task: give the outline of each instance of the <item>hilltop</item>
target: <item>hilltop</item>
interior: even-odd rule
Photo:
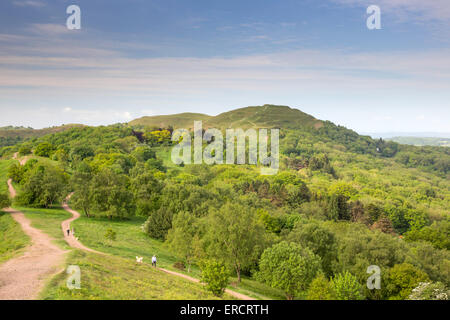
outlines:
[[[34,129],[30,127],[16,127],[12,126],[0,127],[0,147],[6,146],[10,146],[23,141],[23,140],[31,138],[38,138],[46,135],[66,131],[78,127],[85,127],[81,124],[66,124],[64,125],[51,127],[49,128],[38,129]]]
[[[129,122],[130,126],[166,127],[170,126],[174,128],[192,128],[194,121],[203,121],[203,128],[217,128],[221,129],[232,128],[274,128],[297,129],[301,127],[312,127],[319,128],[323,126],[323,122],[297,109],[291,108],[287,106],[268,105],[262,106],[254,106],[237,109],[222,113],[216,116],[194,113],[183,113],[171,115],[159,116],[147,116]]]
[[[136,119],[128,123],[130,126],[143,127],[155,127],[164,128],[168,127],[181,128],[188,128],[192,126],[194,121],[203,121],[207,120],[212,117],[206,114],[196,113],[181,113],[179,114],[167,115],[149,116],[145,116],[141,118]]]

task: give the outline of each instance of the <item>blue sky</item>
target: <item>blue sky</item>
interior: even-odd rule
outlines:
[[[421,0],[330,0],[326,1],[262,0],[219,1],[215,0],[131,0],[125,1],[5,0],[0,3],[0,125],[24,125],[36,128],[75,122],[95,125],[126,121],[145,115],[167,114],[190,111],[215,115],[235,108],[269,103],[287,105],[362,132],[450,132],[450,2],[446,0],[425,1]],[[368,30],[366,26],[366,8],[373,3],[381,8],[382,30]],[[81,30],[67,30],[66,25],[66,9],[71,3],[81,7]]]

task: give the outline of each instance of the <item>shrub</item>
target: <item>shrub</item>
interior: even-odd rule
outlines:
[[[175,268],[183,271],[185,270],[185,266],[184,262],[180,261],[178,261],[174,263],[173,266]]]
[[[335,292],[337,300],[363,300],[362,287],[358,280],[355,276],[350,273],[346,271],[347,272],[339,274],[332,279],[332,285]]]
[[[394,268],[389,269],[386,276],[384,289],[385,297],[391,300],[403,300],[407,298],[411,293],[414,288],[418,286],[419,283],[428,281],[429,279],[426,273],[410,264],[406,263],[398,264],[393,267]]]
[[[173,214],[171,210],[164,207],[162,207],[155,211],[151,212],[146,222],[144,223],[143,228],[144,232],[148,234],[150,237],[163,240],[166,236],[168,232],[172,225]]]
[[[7,194],[1,193],[0,194],[0,209],[8,207],[11,205],[11,201]]]
[[[334,300],[336,299],[336,295],[333,287],[329,280],[321,273],[312,281],[310,286],[308,290],[307,299],[308,300]]]
[[[289,243],[284,241],[265,250],[260,259],[260,270],[257,276],[258,279],[272,287],[283,290],[288,300],[298,297],[306,290],[316,275],[321,269],[321,259],[308,248],[295,243]]]
[[[117,233],[113,230],[110,228],[108,228],[105,234],[105,238],[110,241],[115,241],[116,239]]]
[[[413,289],[411,294],[409,296],[408,300],[448,300],[450,295],[449,291],[444,284],[438,282],[434,283],[426,282],[421,282],[417,287]]]
[[[50,156],[54,150],[54,147],[50,143],[44,142],[38,145],[35,150],[35,155],[45,157],[50,157]]]
[[[28,146],[23,146],[19,148],[19,152],[18,150],[20,156],[24,156],[30,154],[31,152],[31,148]]]
[[[229,274],[224,265],[215,260],[208,260],[200,262],[200,265],[202,273],[201,278],[201,282],[205,283],[208,290],[212,292],[215,296],[222,296],[225,291],[225,289],[229,282]]]

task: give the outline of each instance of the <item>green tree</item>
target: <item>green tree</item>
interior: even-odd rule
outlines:
[[[337,242],[333,233],[322,227],[317,223],[311,223],[303,224],[299,223],[296,226],[288,236],[287,239],[290,242],[295,242],[301,244],[302,246],[310,248],[314,254],[318,255],[321,259],[322,270],[324,271],[326,276],[330,277],[333,273],[333,267],[337,260]]]
[[[137,147],[132,153],[133,157],[134,156],[138,162],[145,162],[151,159],[155,159],[156,158],[156,154],[155,153],[150,147],[146,146],[139,146],[141,147]]]
[[[341,273],[335,276],[332,280],[332,286],[336,295],[336,300],[363,300],[364,298],[362,294],[362,287],[357,278],[353,275],[347,271],[345,273]]]
[[[172,224],[172,229],[169,230],[167,237],[167,242],[169,246],[177,256],[181,258],[188,267],[188,272],[190,272],[190,268],[195,256],[195,252],[196,244],[199,241],[197,236],[196,219],[193,215],[187,212],[182,211],[177,214],[174,218]]]
[[[338,194],[332,194],[328,199],[328,215],[329,219],[336,221],[341,220],[349,220],[350,218],[350,210],[347,202],[348,198],[344,195]]]
[[[172,226],[172,222],[174,214],[170,208],[164,207],[160,207],[159,209],[151,212],[143,226],[143,230],[151,237],[157,239],[164,240],[166,237],[169,230]]]
[[[414,288],[418,286],[420,282],[425,282],[429,281],[428,275],[421,270],[408,263],[404,263],[400,264],[396,264],[393,268],[389,269],[386,276],[383,280],[384,280],[383,290],[385,298],[392,300],[403,300],[408,298]]]
[[[411,294],[409,295],[408,300],[449,300],[450,294],[450,290],[443,284],[439,282],[434,283],[430,282],[421,282],[417,287],[413,289]]]
[[[265,250],[260,259],[259,270],[256,278],[274,288],[281,289],[285,294],[287,299],[291,300],[296,297],[300,297],[310,284],[315,277],[317,273],[321,271],[320,261],[320,257],[316,256],[311,250],[296,243],[289,243],[284,241]]]
[[[70,183],[74,191],[74,193],[71,198],[72,203],[74,207],[83,211],[86,217],[90,217],[90,213],[93,205],[91,184],[93,176],[92,168],[85,162],[81,162],[72,176]]]
[[[19,152],[18,150],[20,156],[25,156],[31,154],[31,147],[27,145],[23,145],[19,148]]]
[[[111,168],[105,168],[92,178],[92,194],[93,208],[100,212],[104,213],[109,219],[116,217],[122,219],[134,215],[135,209],[133,194],[129,189],[129,178],[125,175],[115,173]]]
[[[56,203],[60,203],[65,195],[67,186],[67,176],[61,169],[48,165],[41,165],[34,168],[18,196],[18,203],[25,205],[29,205],[48,208],[49,207]]]
[[[47,142],[42,142],[36,147],[34,152],[35,154],[35,155],[43,157],[50,157],[50,156],[54,150],[54,146],[51,144]]]
[[[200,267],[202,272],[201,277],[201,282],[206,283],[206,288],[210,291],[215,295],[220,297],[225,293],[225,289],[229,282],[229,275],[227,270],[225,266],[221,263],[215,260],[209,259],[211,260],[201,261]]]
[[[8,195],[4,193],[0,193],[0,209],[9,207],[11,205],[11,201]]]
[[[8,170],[8,177],[14,182],[20,183],[23,180],[24,176],[24,171],[21,165],[17,163],[17,164],[15,163],[10,166]]]
[[[264,236],[264,226],[259,222],[255,209],[238,203],[230,203],[228,202],[218,210],[211,210],[209,217],[209,229],[206,236],[208,245],[208,252],[219,260],[224,262],[235,270],[238,278],[238,284],[241,280],[241,272],[244,268],[249,266],[256,262],[261,251],[263,250],[265,241]]]
[[[336,295],[333,287],[330,281],[321,273],[311,282],[309,287],[307,296],[307,300],[336,300]]]

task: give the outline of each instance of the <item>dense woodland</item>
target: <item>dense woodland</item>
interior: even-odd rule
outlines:
[[[60,132],[32,138],[0,149],[0,157],[9,158],[16,152],[31,159],[23,166],[14,163],[9,169],[9,175],[20,187],[17,203],[24,206],[49,207],[59,204],[68,193],[74,192],[70,204],[88,217],[104,217],[108,219],[128,219],[134,216],[146,217],[146,222],[141,228],[149,237],[165,241],[186,268],[207,263],[223,265],[240,280],[244,275],[283,291],[287,299],[430,299],[447,294],[450,283],[450,218],[450,148],[408,146],[382,140],[375,140],[326,121],[321,127],[309,126],[280,130],[281,169],[275,176],[261,176],[257,166],[241,165],[175,165],[170,161],[171,125],[163,128],[142,125],[135,127],[124,124],[99,127],[76,127]],[[366,285],[370,265],[381,267],[381,290],[369,290]]]

